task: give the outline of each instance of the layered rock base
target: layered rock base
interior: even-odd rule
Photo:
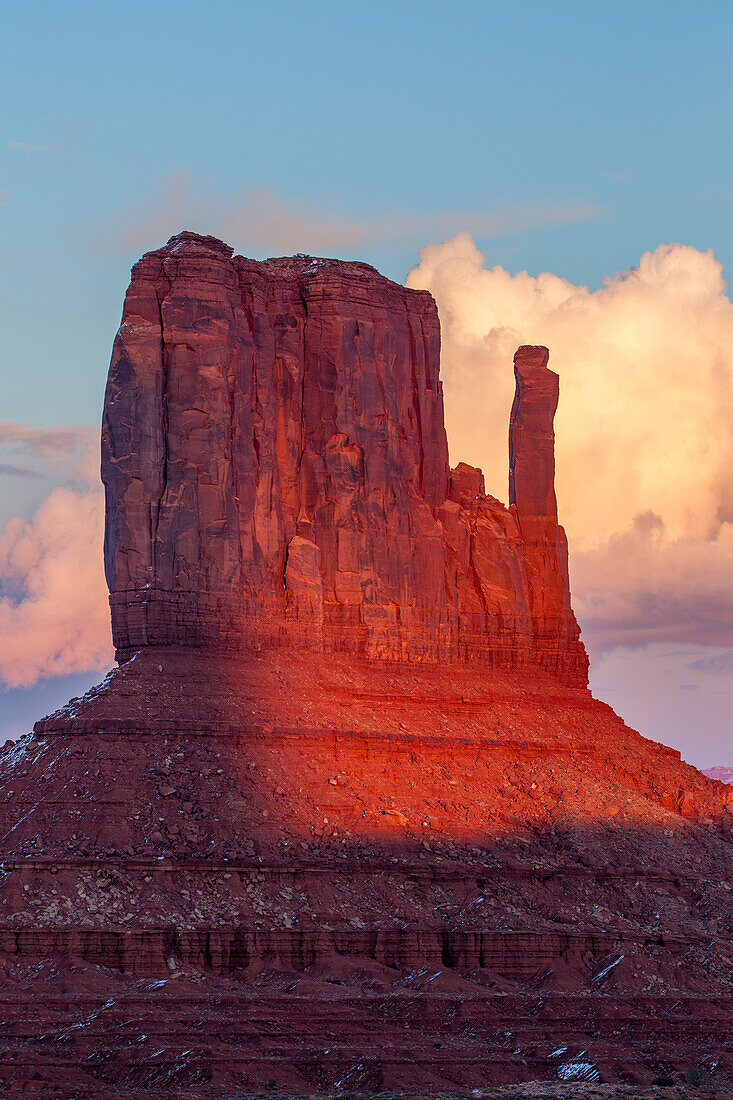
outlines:
[[[303,1094],[431,1089],[455,1094],[497,1083],[537,1079],[648,1083],[661,1071],[683,1080],[691,1067],[703,1067],[721,1088],[733,1070],[731,961],[733,792],[683,764],[675,752],[639,737],[586,691],[534,675],[401,667],[293,652],[228,658],[166,647],[145,650],[85,697],[38,724],[34,736],[2,755],[4,885],[0,891],[3,1018],[10,1023],[0,1041],[0,1077],[42,1085],[44,1096],[227,1096],[269,1091]]]

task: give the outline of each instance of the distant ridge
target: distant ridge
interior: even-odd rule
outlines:
[[[702,769],[703,773],[710,778],[726,783],[733,786],[733,766],[725,766],[719,765],[706,769]]]

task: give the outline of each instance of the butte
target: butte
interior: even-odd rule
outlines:
[[[105,562],[118,663],[101,684],[42,721],[0,756],[2,885],[0,889],[0,1080],[49,1097],[222,1097],[274,1090],[275,1094],[459,1093],[528,1080],[649,1084],[658,1073],[724,1082],[732,1071],[732,792],[632,730],[587,689],[588,662],[570,602],[566,542],[555,503],[553,422],[559,387],[543,347],[521,347],[515,356],[516,393],[509,426],[509,506],[488,495],[479,469],[449,466],[439,367],[440,325],[432,296],[393,284],[368,265],[300,256],[255,263],[214,239],[183,232],[135,264],[114,348],[105,399],[101,457],[106,496]]]

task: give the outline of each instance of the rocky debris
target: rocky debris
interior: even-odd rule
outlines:
[[[348,925],[356,917],[371,927],[429,926],[445,917],[463,930],[497,926],[552,931],[577,926],[605,934],[676,937],[682,926],[695,943],[717,930],[708,976],[727,983],[725,937],[733,937],[733,896],[726,878],[733,827],[726,788],[682,763],[677,752],[640,738],[584,689],[564,687],[552,679],[483,671],[480,695],[472,668],[396,668],[281,649],[238,658],[170,647],[148,647],[80,701],[44,721],[1,762],[0,790],[17,790],[17,767],[26,772],[21,797],[6,799],[3,853],[9,877],[0,898],[0,917],[25,926],[114,927],[134,918],[135,927],[227,927],[234,920],[255,928]],[[460,868],[457,894],[439,869]],[[692,955],[676,980],[690,981]],[[31,900],[18,894],[21,883],[30,886]],[[31,864],[36,869],[28,879],[18,872]],[[87,877],[90,860],[98,877]]]
[[[511,441],[512,507],[486,495],[480,471],[449,470],[439,366],[440,332],[436,306],[429,293],[399,287],[365,264],[298,257],[257,262],[236,256],[220,241],[183,232],[135,265],[113,353],[105,399],[102,466],[107,502],[105,553],[115,644],[123,661],[143,645],[178,644],[235,650],[288,643],[388,660],[482,660],[497,668],[540,667],[569,682],[587,682],[587,660],[570,605],[566,548],[555,505],[552,421],[558,397],[557,376],[547,369],[547,349],[519,349]]]

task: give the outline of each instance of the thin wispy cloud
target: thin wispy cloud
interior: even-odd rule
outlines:
[[[85,446],[96,431],[87,425],[36,426],[9,419],[0,420],[0,448],[12,446],[25,451],[47,457],[55,458]]]
[[[21,141],[15,140],[11,140],[8,145],[14,149],[25,152],[37,154],[46,154],[50,152],[50,148],[45,145]]]
[[[733,648],[732,648],[723,653],[708,657],[703,657],[690,662],[689,667],[697,671],[703,671],[714,675],[727,676],[733,673]]]
[[[621,171],[617,172],[603,172],[602,174],[603,178],[612,183],[619,184],[629,182],[632,177],[631,173],[627,171]]]
[[[369,217],[348,210],[311,208],[301,203],[291,202],[267,188],[250,188],[228,199],[196,186],[186,174],[174,177],[148,206],[128,213],[100,230],[96,238],[103,246],[139,251],[155,248],[184,227],[220,237],[238,249],[258,254],[343,252],[387,242],[394,244],[423,240],[428,236],[448,236],[465,229],[479,237],[511,235],[546,225],[583,221],[601,215],[600,207],[591,201],[579,200],[511,203],[479,210],[389,211]]]
[[[38,471],[30,468],[16,465],[9,463],[4,463],[0,462],[0,476],[5,476],[25,478],[36,478],[40,476]]]
[[[99,460],[99,431],[89,425],[71,425],[43,427],[7,419],[0,421],[0,472],[17,477],[35,477],[42,476],[77,487],[88,484],[90,480],[98,480]]]

